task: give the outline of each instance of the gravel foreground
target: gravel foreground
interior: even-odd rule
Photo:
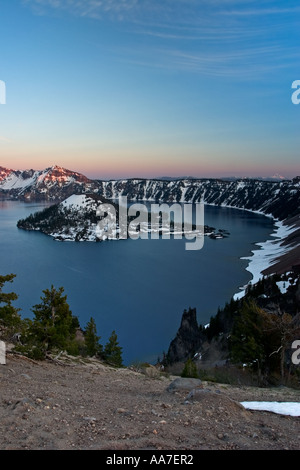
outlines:
[[[161,374],[155,377],[128,369],[113,369],[95,361],[59,364],[51,361],[35,362],[9,353],[6,365],[0,366],[0,450],[159,450],[185,451],[190,450],[299,450],[300,418],[275,414],[270,412],[246,410],[239,402],[246,401],[300,401],[300,392],[286,387],[270,388],[240,387],[204,382],[197,391],[190,394],[190,390],[166,390],[176,377],[167,377]]]

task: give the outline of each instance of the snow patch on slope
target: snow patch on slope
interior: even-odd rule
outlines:
[[[255,401],[245,401],[240,403],[247,409],[252,410],[269,411],[277,414],[293,416],[300,416],[300,403],[296,402],[277,402]]]
[[[23,178],[22,175],[18,175],[12,171],[0,184],[1,189],[5,190],[18,189],[23,189],[27,187],[33,185],[36,180],[36,172],[32,177],[28,178]]]

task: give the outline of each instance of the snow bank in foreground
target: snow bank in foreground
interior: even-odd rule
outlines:
[[[300,416],[300,403],[296,402],[275,402],[253,401],[246,401],[240,403],[247,409],[253,410],[268,411],[278,414],[294,416]]]

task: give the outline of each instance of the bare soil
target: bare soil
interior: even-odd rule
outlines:
[[[34,362],[8,353],[7,364],[0,367],[0,450],[183,450],[299,450],[300,418],[275,414],[270,412],[245,410],[239,402],[249,400],[300,401],[300,391],[283,387],[275,388],[236,387],[222,384],[203,382],[198,395],[188,400],[189,390],[167,391],[168,386],[175,378],[160,374],[147,374],[127,369],[113,369],[95,361],[61,364],[50,361]]]

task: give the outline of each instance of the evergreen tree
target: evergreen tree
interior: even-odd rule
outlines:
[[[43,291],[44,295],[41,299],[41,303],[34,306],[32,310],[35,316],[31,326],[31,332],[42,351],[45,353],[55,348],[66,349],[71,346],[74,341],[76,329],[79,325],[77,318],[72,316],[72,313],[67,302],[67,296],[63,296],[64,289],[61,286],[57,291],[52,285],[51,288]]]
[[[20,316],[18,312],[20,309],[15,308],[12,304],[13,301],[17,300],[18,296],[15,292],[7,293],[3,292],[4,285],[8,282],[12,283],[16,275],[12,274],[6,275],[0,275],[0,334],[3,339],[8,339],[21,328],[22,321]]]
[[[265,353],[263,333],[263,319],[261,310],[252,299],[251,301],[244,302],[241,308],[238,312],[235,318],[230,338],[230,343],[231,357],[234,362],[238,362],[245,363],[257,371],[260,378],[265,359]]]
[[[257,306],[254,300],[250,300],[243,303],[236,316],[230,338],[230,345],[231,359],[235,362],[245,363],[253,368],[257,370],[260,381],[263,375],[265,376],[270,373],[279,373],[282,379],[284,378],[286,365],[286,352],[290,347],[293,340],[299,336],[300,332],[300,314],[296,314],[294,317],[284,312],[280,312],[275,313],[267,312]]]
[[[199,377],[196,364],[193,362],[191,358],[189,358],[186,362],[184,366],[184,368],[182,372],[181,377],[192,378],[199,378]]]
[[[85,332],[85,340],[86,352],[88,356],[92,356],[101,355],[103,354],[103,348],[101,344],[99,342],[101,337],[97,336],[97,332],[95,320],[91,317],[89,323],[88,321],[87,326]]]
[[[104,349],[104,357],[107,362],[117,367],[121,367],[123,366],[122,359],[122,349],[119,345],[116,332],[114,331],[113,331]]]

